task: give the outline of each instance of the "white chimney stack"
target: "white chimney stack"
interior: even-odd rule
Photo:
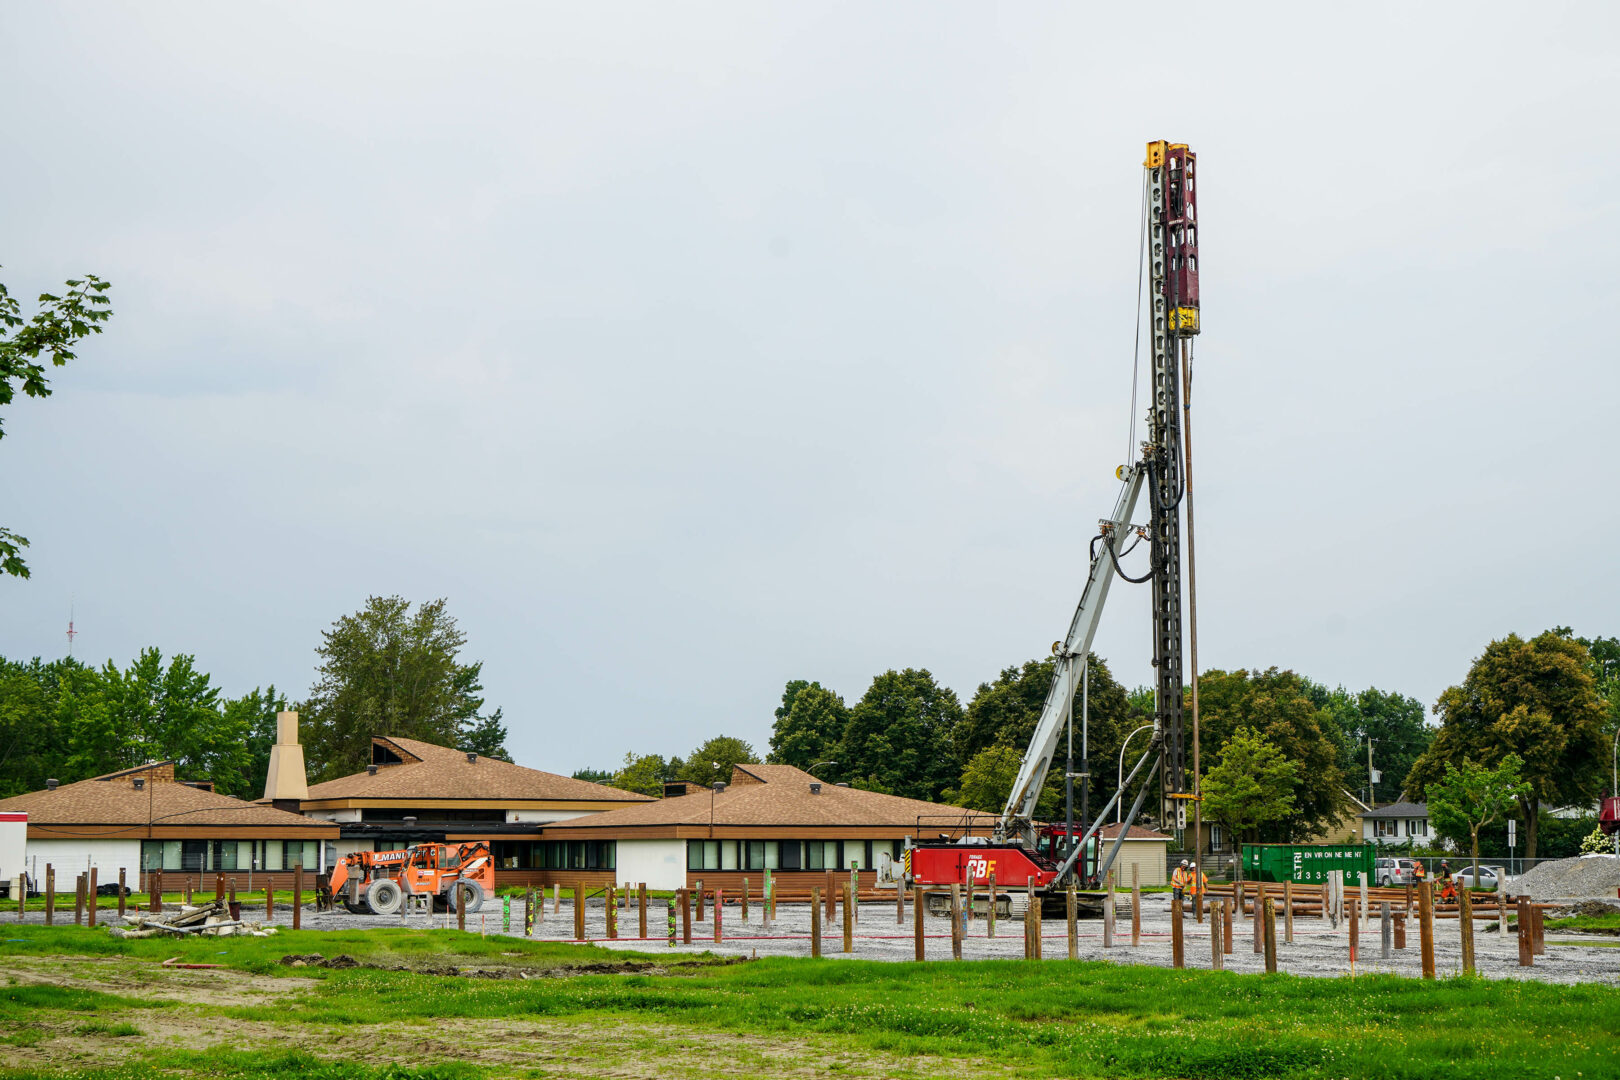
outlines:
[[[298,740],[298,714],[294,711],[282,711],[277,714],[277,740],[271,749],[264,798],[272,801],[309,799],[303,748]]]

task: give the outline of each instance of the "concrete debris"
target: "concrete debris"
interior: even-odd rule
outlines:
[[[146,938],[162,936],[186,936],[194,934],[213,937],[239,935],[261,937],[271,936],[277,932],[275,927],[263,927],[260,923],[229,919],[227,907],[221,900],[210,904],[198,906],[183,905],[177,912],[129,912],[124,917],[127,927],[109,926],[109,933],[118,938]]]
[[[1508,891],[1514,895],[1526,895],[1538,901],[1575,900],[1589,898],[1615,899],[1620,888],[1620,858],[1608,854],[1584,856],[1541,863],[1507,884]]]

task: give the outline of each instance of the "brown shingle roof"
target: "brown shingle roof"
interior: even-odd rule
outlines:
[[[387,747],[403,758],[403,764],[381,765],[374,776],[365,771],[310,786],[308,801],[355,798],[372,799],[445,799],[651,802],[648,796],[554,774],[483,756],[470,764],[464,751],[401,737],[373,737],[373,743]]]
[[[1144,827],[1133,824],[1130,828],[1126,840],[1143,840],[1170,841],[1172,837]],[[1119,824],[1108,824],[1098,831],[1100,838],[1105,841],[1112,841],[1119,836],[1120,828]]]
[[[157,777],[138,790],[132,780],[144,773],[139,768],[62,786],[55,790],[36,791],[0,801],[0,811],[22,811],[28,813],[30,826],[67,825],[153,825],[198,827],[316,827],[335,834],[335,826],[298,815]],[[143,775],[163,772],[158,766]],[[172,762],[166,764],[172,776]]]
[[[952,820],[958,828],[966,815],[979,830],[995,824],[997,816],[918,800],[821,783],[820,792],[813,794],[809,785],[819,782],[812,775],[792,766],[748,764],[736,767],[760,782],[734,783],[713,796],[712,823],[717,826],[744,826],[897,827],[909,831],[921,829],[945,829]],[[699,787],[695,793],[547,825],[545,830],[575,828],[630,828],[681,825],[708,825],[711,821],[711,793]]]

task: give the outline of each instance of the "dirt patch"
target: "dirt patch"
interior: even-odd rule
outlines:
[[[304,992],[317,984],[313,980],[252,974],[225,969],[200,970],[162,967],[159,963],[115,957],[98,958],[65,956],[39,957],[12,955],[0,967],[0,975],[24,984],[51,985],[152,1000],[224,1006],[248,1006],[264,1004],[291,993]]]
[[[544,968],[504,966],[489,968],[442,964],[430,959],[397,963],[365,963],[346,953],[328,958],[318,953],[292,954],[281,957],[280,964],[293,968],[316,967],[326,969],[346,969],[361,968],[453,977],[520,980],[610,974],[635,974],[651,976],[688,976],[698,974],[703,970],[751,962],[746,958],[737,956],[661,963],[633,960],[575,964],[562,963]]]

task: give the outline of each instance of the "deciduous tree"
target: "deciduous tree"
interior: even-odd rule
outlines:
[[[25,319],[20,303],[0,283],[0,407],[11,404],[18,389],[30,397],[43,398],[51,395],[44,359],[54,366],[62,366],[76,357],[75,349],[86,336],[102,333],[102,324],[112,317],[107,282],[91,274],[83,278],[68,280],[63,294],[40,294],[37,312]],[[21,552],[30,542],[6,527],[0,527],[0,574],[27,578],[30,573]],[[6,434],[0,418],[0,439]]]
[[[441,599],[422,603],[413,612],[409,601],[395,597],[369,597],[362,611],[340,618],[321,637],[317,683],[301,710],[308,718],[306,745],[311,769],[323,780],[361,770],[370,760],[371,736],[397,736],[477,751],[491,757],[507,757],[499,710],[482,717],[481,663],[463,664],[458,658],[466,639]]]
[[[1445,765],[1472,761],[1494,768],[1512,754],[1521,758],[1526,791],[1518,797],[1519,819],[1525,823],[1526,857],[1536,857],[1540,805],[1563,805],[1593,801],[1605,778],[1604,757],[1609,747],[1604,733],[1605,705],[1597,692],[1591,657],[1585,646],[1570,637],[1551,630],[1527,641],[1515,634],[1489,644],[1472,665],[1463,683],[1445,690],[1433,709],[1442,720],[1433,744],[1412,766],[1407,789],[1416,799],[1426,797],[1427,786],[1445,777]]]
[[[1281,749],[1254,728],[1241,726],[1223,743],[1217,764],[1206,772],[1202,786],[1204,815],[1226,826],[1235,837],[1254,838],[1261,827],[1288,820],[1296,811],[1296,792],[1300,771],[1296,762],[1287,759]]]
[[[853,707],[835,758],[840,762],[835,773],[856,786],[924,800],[937,800],[943,791],[956,785],[961,772],[956,750],[956,730],[964,713],[954,692],[938,685],[927,669],[907,669],[900,671],[890,670],[876,677],[863,698]]]
[[[1519,800],[1529,795],[1529,786],[1520,776],[1522,761],[1516,754],[1508,753],[1495,768],[1484,767],[1465,758],[1460,764],[1446,763],[1443,776],[1427,784],[1427,807],[1438,832],[1455,840],[1468,836],[1474,872],[1474,881],[1478,882],[1479,834],[1481,828],[1509,815]]]
[[[769,760],[774,763],[791,765],[811,771],[818,764],[835,759],[834,752],[848,722],[849,712],[842,697],[814,682],[796,680],[789,683],[783,697],[783,706],[777,709],[770,746]]]
[[[657,754],[641,755],[626,753],[623,765],[613,776],[609,782],[613,787],[654,797],[662,797],[664,780],[671,775],[666,759]]]
[[[688,755],[684,765],[680,768],[678,778],[693,783],[708,785],[718,782],[729,782],[735,764],[759,763],[752,745],[741,739],[727,736],[717,736],[706,741]]]

